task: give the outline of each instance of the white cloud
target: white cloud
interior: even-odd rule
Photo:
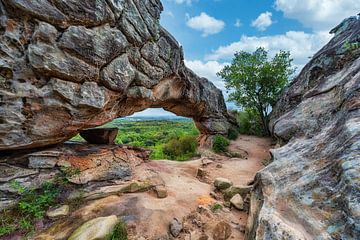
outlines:
[[[178,4],[182,4],[185,3],[189,5],[191,5],[192,1],[193,0],[171,0],[174,2]]]
[[[219,20],[211,16],[210,16],[204,12],[203,12],[198,16],[192,17],[187,20],[187,25],[191,28],[202,32],[202,36],[205,37],[209,35],[216,34],[222,31],[225,26],[225,23],[221,20]]]
[[[240,20],[241,19],[236,19],[236,21],[234,25],[234,26],[239,28],[240,26],[241,28],[242,24]]]
[[[271,18],[272,17],[272,13],[270,12],[264,12],[259,15],[258,18],[251,22],[253,23],[250,25],[256,28],[260,31],[264,31],[270,26],[274,23],[273,22]]]
[[[269,55],[273,56],[281,50],[291,51],[291,56],[294,60],[294,64],[300,68],[306,64],[309,60],[308,58],[318,51],[322,46],[328,42],[331,36],[327,32],[307,33],[299,31],[289,31],[284,34],[260,37],[243,35],[239,41],[225,46],[222,46],[215,50],[210,54],[206,56],[205,60],[228,60],[232,58],[235,52],[244,51],[251,52],[255,51],[257,47],[263,47],[269,51]]]
[[[318,31],[320,30],[329,31],[338,24],[345,18],[350,16],[354,16],[359,13],[360,9],[360,0],[290,0],[275,0],[275,5],[276,9],[282,11],[286,17],[298,20],[306,26]]]
[[[217,73],[223,69],[228,63],[220,63],[216,61],[209,61],[205,62],[198,60],[190,61],[192,60],[185,60],[185,65],[192,70],[198,75],[202,77],[204,77],[213,82],[215,86],[224,91],[225,90],[225,86],[223,81],[217,75]]]

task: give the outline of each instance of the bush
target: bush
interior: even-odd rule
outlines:
[[[113,240],[128,240],[128,237],[126,225],[123,221],[120,221],[119,223],[115,225],[112,235],[110,239]]]
[[[242,135],[243,134],[261,136],[267,135],[264,132],[260,118],[256,113],[249,109],[244,110],[246,111],[238,112],[236,115],[237,120],[240,127],[239,126],[239,131]]]
[[[221,135],[217,135],[214,137],[213,146],[213,151],[217,153],[226,152],[228,147],[230,143],[228,139]]]
[[[228,135],[227,136],[229,140],[236,140],[239,134],[238,130],[234,128],[230,128],[228,132]]]
[[[163,147],[163,153],[171,159],[174,160],[186,160],[190,158],[195,156],[198,145],[198,144],[197,140],[195,136],[180,136],[182,137],[172,139],[166,144]]]

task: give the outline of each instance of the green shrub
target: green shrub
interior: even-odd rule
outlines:
[[[228,147],[230,143],[228,139],[221,135],[217,135],[214,137],[213,144],[213,151],[217,153],[226,152]]]
[[[45,210],[51,206],[55,203],[59,193],[58,189],[56,189],[55,185],[51,183],[46,183],[38,190],[30,189],[26,189],[26,191],[22,194],[21,198],[18,203],[18,208],[22,215],[26,216],[30,216],[34,218],[39,219],[44,218]]]
[[[195,136],[180,136],[182,137],[172,139],[166,144],[163,147],[163,153],[171,159],[174,160],[186,160],[194,156],[195,156],[198,145],[198,142]]]
[[[237,112],[236,116],[239,126],[239,132],[242,134],[253,135],[260,136],[264,136],[265,134],[262,125],[260,117],[253,111],[249,109],[246,110],[241,112]]]
[[[229,140],[236,140],[239,134],[238,130],[235,128],[230,128],[228,132],[228,135],[227,136]]]
[[[212,212],[216,212],[218,210],[222,210],[223,208],[223,206],[221,204],[217,203],[215,203],[215,204],[211,206],[211,208]]]
[[[125,222],[121,221],[119,223],[115,225],[112,235],[110,239],[113,240],[128,240],[128,237],[127,230]]]

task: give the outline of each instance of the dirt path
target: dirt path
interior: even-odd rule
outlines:
[[[74,212],[66,222],[59,222],[63,236],[66,231],[71,232],[84,221],[101,216],[106,216],[114,214],[126,220],[130,229],[130,239],[166,239],[170,223],[175,217],[184,223],[184,228],[181,234],[177,239],[197,240],[205,234],[211,238],[216,225],[223,220],[231,226],[231,239],[240,240],[244,238],[244,229],[248,214],[225,206],[222,210],[212,211],[210,207],[217,203],[224,205],[221,193],[217,193],[212,198],[210,193],[214,191],[213,182],[215,178],[220,177],[228,178],[236,185],[246,185],[252,181],[257,171],[263,168],[262,161],[269,156],[270,140],[249,136],[240,136],[236,141],[232,141],[229,150],[238,156],[233,158],[211,154],[200,159],[185,162],[163,161],[153,161],[139,165],[134,172],[134,179],[141,181],[150,181],[156,185],[165,185],[169,196],[162,199],[157,198],[154,191],[128,194],[111,194],[107,197],[89,202],[85,206]],[[62,239],[54,229],[58,229],[56,226],[43,234],[43,238],[35,238],[40,240],[50,236],[54,239]],[[198,179],[197,174],[199,167],[205,171],[205,177]],[[100,190],[106,193],[106,187]]]

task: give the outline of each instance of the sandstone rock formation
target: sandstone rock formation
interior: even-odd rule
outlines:
[[[229,119],[222,94],[211,82],[197,76],[184,65],[182,48],[178,43],[159,23],[162,6],[160,0],[85,0],[81,1],[71,0],[58,1],[0,0],[0,150],[34,148],[64,142],[83,129],[103,124],[117,117],[127,116],[147,108],[163,108],[179,115],[193,118],[203,135],[226,134],[233,123]]]
[[[0,210],[7,208],[15,203],[17,198],[17,191],[12,184],[15,181],[23,187],[31,189],[40,187],[44,183],[48,181],[52,181],[60,174],[66,176],[71,183],[84,185],[90,182],[109,181],[118,181],[131,179],[134,168],[149,159],[150,151],[135,147],[116,145],[95,145],[76,143],[66,143],[41,151],[36,150],[32,151],[26,150],[8,153],[0,157]]]
[[[251,198],[251,209],[247,232],[248,239],[358,239],[360,235],[360,96],[360,19],[356,17],[346,19],[332,31],[335,35],[331,41],[314,56],[287,90],[283,94],[273,111],[270,127],[273,133],[284,145],[277,149],[272,150],[273,162],[257,175],[255,190]]]

